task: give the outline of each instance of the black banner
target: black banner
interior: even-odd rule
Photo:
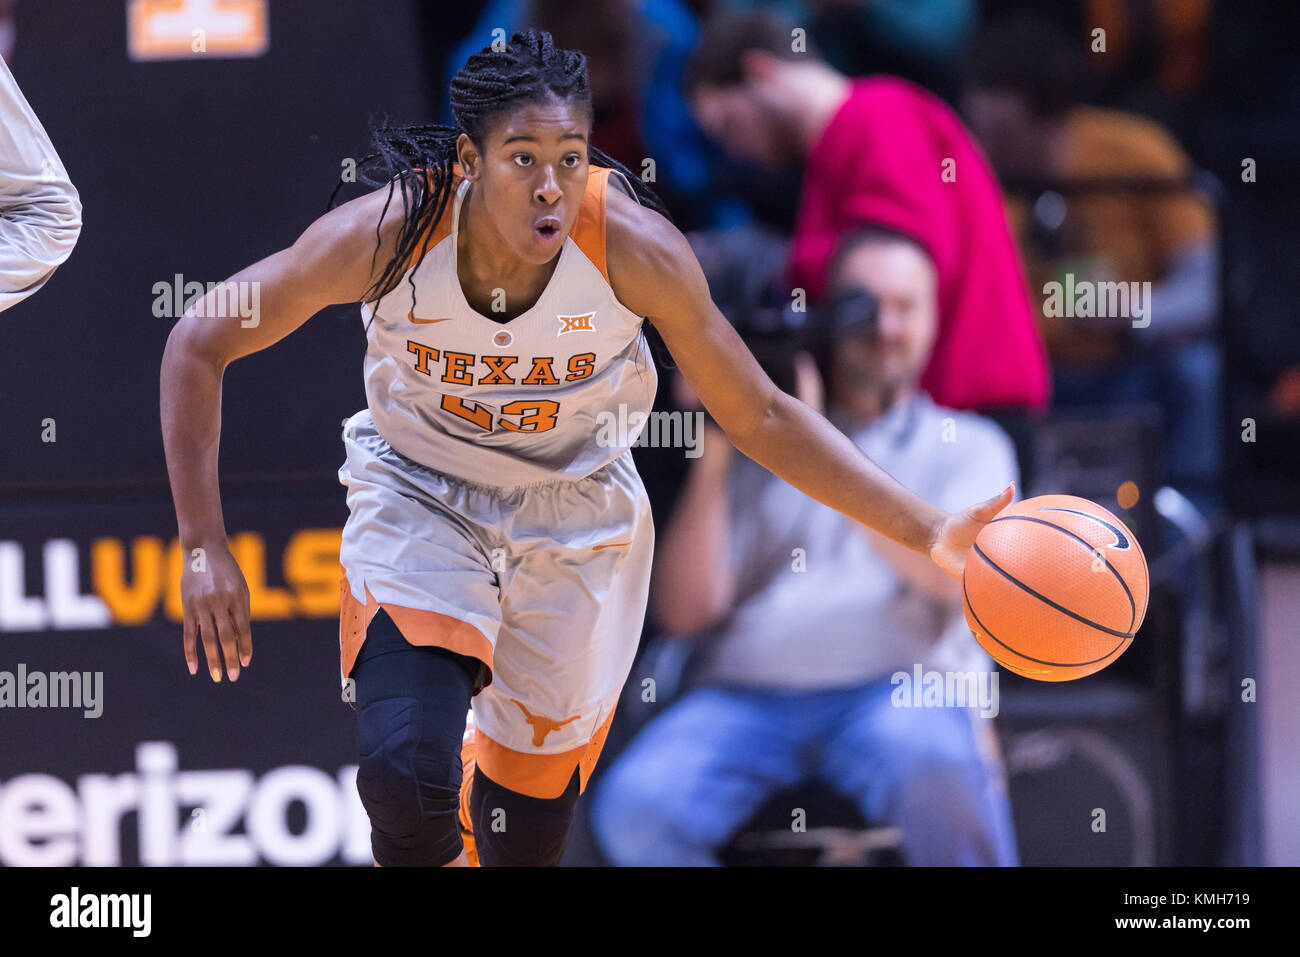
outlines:
[[[192,678],[184,663],[179,607],[180,556],[170,502],[0,507],[0,832],[0,863],[8,865],[119,865],[370,864],[369,826],[355,789],[355,722],[340,689],[338,650],[338,539],[346,513],[343,487],[310,497],[231,498],[225,504],[229,539],[251,589],[253,660],[236,681],[214,684],[203,669]]]

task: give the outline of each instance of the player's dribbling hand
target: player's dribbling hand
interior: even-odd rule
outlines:
[[[225,542],[218,545],[205,546],[199,556],[188,556],[181,578],[185,658],[191,676],[198,672],[197,639],[201,636],[210,676],[214,682],[221,682],[223,651],[225,656],[226,672],[231,682],[238,679],[241,664],[247,667],[251,660],[250,599],[246,580]]]
[[[931,558],[946,574],[961,582],[969,549],[984,526],[1013,501],[1015,485],[1013,481],[998,495],[953,514],[941,525],[930,551]]]

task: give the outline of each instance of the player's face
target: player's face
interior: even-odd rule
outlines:
[[[766,103],[760,91],[751,85],[720,87],[706,85],[699,88],[691,99],[693,112],[702,129],[731,155],[769,169],[787,166],[795,157],[791,148],[796,138],[783,134],[779,113]]]
[[[526,262],[539,265],[549,262],[560,251],[577,215],[587,186],[589,125],[584,111],[567,103],[530,104],[503,115],[488,134],[483,152],[474,164],[485,205],[495,227],[513,253]]]
[[[869,241],[860,244],[845,257],[833,282],[836,290],[867,290],[880,301],[878,332],[873,338],[847,340],[836,350],[834,388],[837,400],[853,406],[854,396],[886,386],[891,388],[916,382],[928,361],[937,330],[937,277],[928,256],[911,243],[903,241]]]

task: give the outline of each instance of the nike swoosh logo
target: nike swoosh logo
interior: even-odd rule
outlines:
[[[1120,550],[1125,550],[1130,547],[1128,539],[1120,529],[1097,516],[1084,511],[1061,507],[1043,507],[1038,511],[1058,511],[1071,513],[1081,516],[1099,524],[1111,532],[1116,537],[1116,542],[1108,546]]]
[[[605,548],[626,546],[632,544],[629,542],[623,542],[621,543],[609,543],[593,546],[593,550],[597,550]]]
[[[412,323],[421,324],[432,324],[441,322],[450,321],[452,317],[433,319],[427,319],[415,317],[413,313],[408,314],[409,319]]]

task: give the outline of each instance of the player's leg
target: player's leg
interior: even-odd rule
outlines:
[[[373,856],[379,866],[439,866],[464,860],[458,813],[461,779],[461,743],[468,706],[481,663],[443,648],[413,646],[403,637],[392,619],[381,607],[372,621],[350,677],[354,680],[359,733],[358,791],[371,822]]]
[[[688,693],[653,720],[631,742],[596,786],[593,797],[592,826],[603,851],[619,866],[716,866],[716,851],[777,791],[794,786],[802,779],[801,697],[711,688]]]
[[[515,863],[551,861],[562,848],[573,807],[597,761],[635,653],[643,624],[653,546],[653,525],[644,489],[628,456],[584,479],[530,487],[501,496],[496,521],[503,560],[499,576],[501,621],[497,633],[492,682],[474,701],[477,773],[489,782],[473,800],[488,811],[473,823],[482,863],[505,859]],[[535,822],[526,833],[507,824],[505,832],[491,832],[491,810],[509,801]],[[495,847],[484,852],[483,841],[492,841]]]
[[[894,688],[887,677],[862,687],[846,705],[836,731],[827,738],[820,778],[854,802],[868,820],[900,829],[905,863],[918,866],[955,865],[1016,866],[1018,859],[1004,770],[990,719],[979,717],[975,709],[952,707],[897,708],[890,699]]]
[[[462,778],[458,816],[464,851],[464,859],[460,863],[466,866],[480,866],[473,829],[473,816],[469,798],[474,778],[477,772],[476,749],[476,732],[472,712],[467,715],[467,723],[461,752],[462,768]]]
[[[401,458],[377,435],[367,413],[356,415],[345,430],[347,460],[339,476],[348,489],[349,517],[343,531],[340,553],[340,673],[355,682],[352,699],[359,718],[361,757],[357,786],[372,823],[372,839],[377,864],[440,864],[462,857],[458,814],[462,740],[470,697],[489,681],[500,611],[496,577],[483,546],[474,510],[482,496],[463,485]]]
[[[576,767],[566,789],[557,798],[543,799],[520,793],[495,782],[479,768],[474,772],[469,799],[478,861],[483,866],[557,866],[562,857],[573,820],[580,791],[580,776]]]

